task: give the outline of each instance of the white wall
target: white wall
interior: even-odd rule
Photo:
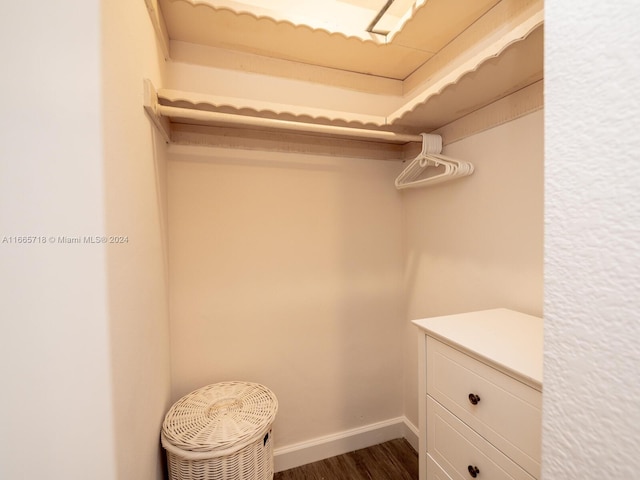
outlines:
[[[545,310],[545,386],[543,412],[543,475],[545,479],[612,479],[633,478],[637,474],[636,459],[640,446],[640,323],[637,318],[640,307],[640,165],[638,160],[640,100],[637,93],[640,58],[638,54],[640,5],[633,1],[605,3],[592,0],[582,3],[580,9],[559,0],[547,0],[546,5],[546,93]]]
[[[157,141],[142,108],[142,78],[149,76],[160,82],[163,60],[157,57],[154,36],[143,2],[64,1],[49,5],[38,2],[15,3],[3,10],[0,22],[3,73],[0,83],[4,95],[0,124],[0,250],[2,269],[2,330],[0,334],[3,421],[0,431],[0,478],[69,479],[162,478],[158,441],[161,418],[169,403],[167,268],[163,229],[164,144]],[[124,235],[128,242],[108,245],[84,242],[84,236]],[[10,243],[13,236],[37,236],[37,243],[27,245]],[[80,237],[80,243],[61,244],[61,237]]]
[[[163,417],[170,405],[169,329],[168,316],[168,263],[166,252],[166,146],[142,108],[143,78],[150,78],[156,85],[163,84],[164,59],[159,56],[154,33],[144,1],[111,0],[102,3],[102,25],[103,42],[102,59],[104,148],[105,222],[108,234],[127,236],[127,243],[110,245],[106,261],[112,359],[113,402],[118,479],[161,479],[163,469],[160,453],[159,436]]]
[[[405,191],[403,200],[406,232],[405,255],[406,318],[413,319],[500,307],[509,308],[538,316],[542,316],[543,245],[543,112],[539,111],[446,146],[442,154],[473,162],[475,170],[472,176],[427,188]],[[405,385],[404,389],[405,415],[417,425],[417,330],[408,321],[405,326]]]
[[[270,387],[278,397],[280,406],[274,429],[275,446],[279,447],[402,416],[401,346],[403,323],[401,305],[402,229],[400,196],[392,186],[398,164],[391,162],[272,152],[172,147],[169,165],[169,196],[172,374],[174,399],[206,384],[227,380],[257,381]]]
[[[0,291],[0,375],[2,379],[0,443],[0,478],[95,479],[116,479],[116,472],[110,368],[108,279],[105,265],[107,253],[104,245],[58,244],[57,236],[100,235],[106,232],[101,115],[100,4],[99,0],[54,2],[26,1],[4,6],[0,21],[0,49],[2,56],[0,127]],[[11,244],[14,236],[39,236],[34,244]]]

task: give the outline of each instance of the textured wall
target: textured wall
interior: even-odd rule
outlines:
[[[579,7],[557,0],[549,0],[546,4],[546,85],[545,318],[545,363],[543,455],[543,475],[545,479],[625,479],[637,476],[637,454],[640,449],[640,287],[640,138],[639,129],[640,101],[637,93],[640,58],[638,53],[640,8],[639,2],[583,2]]]

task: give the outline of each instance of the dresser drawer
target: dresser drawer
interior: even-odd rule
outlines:
[[[426,463],[426,470],[427,474],[426,475],[428,480],[452,480],[450,476],[445,473],[444,471],[431,456],[427,454]]]
[[[427,453],[437,465],[430,466],[435,472],[438,465],[453,480],[472,480],[469,468],[477,468],[477,479],[502,480],[533,480],[533,477],[453,415],[431,397],[427,397],[427,415],[429,420],[427,426]]]
[[[540,478],[541,438],[541,409],[542,397],[541,392],[431,337],[427,337],[427,393],[536,478]],[[472,394],[480,398],[474,405],[468,397]]]

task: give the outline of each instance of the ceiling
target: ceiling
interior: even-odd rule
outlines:
[[[393,30],[384,35],[366,32],[368,26],[387,2],[381,0],[159,0],[170,39],[253,54],[399,80],[405,79],[493,7],[500,0],[419,0],[412,5],[405,0],[394,0],[383,19]],[[379,21],[378,28],[386,28]]]
[[[298,25],[307,25],[313,28],[322,29],[336,33],[342,33],[348,36],[355,35],[364,35],[368,31],[384,35],[396,29],[405,15],[411,13],[415,0],[327,0],[323,1],[313,0],[217,0],[213,5],[230,9],[236,12],[246,12],[258,17],[267,16],[277,21],[285,21]]]

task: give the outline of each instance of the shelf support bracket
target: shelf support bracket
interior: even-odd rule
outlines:
[[[143,105],[146,112],[166,142],[171,144],[170,123],[169,119],[161,115],[158,109],[158,97],[157,92],[153,85],[149,79],[144,79],[144,96]]]

